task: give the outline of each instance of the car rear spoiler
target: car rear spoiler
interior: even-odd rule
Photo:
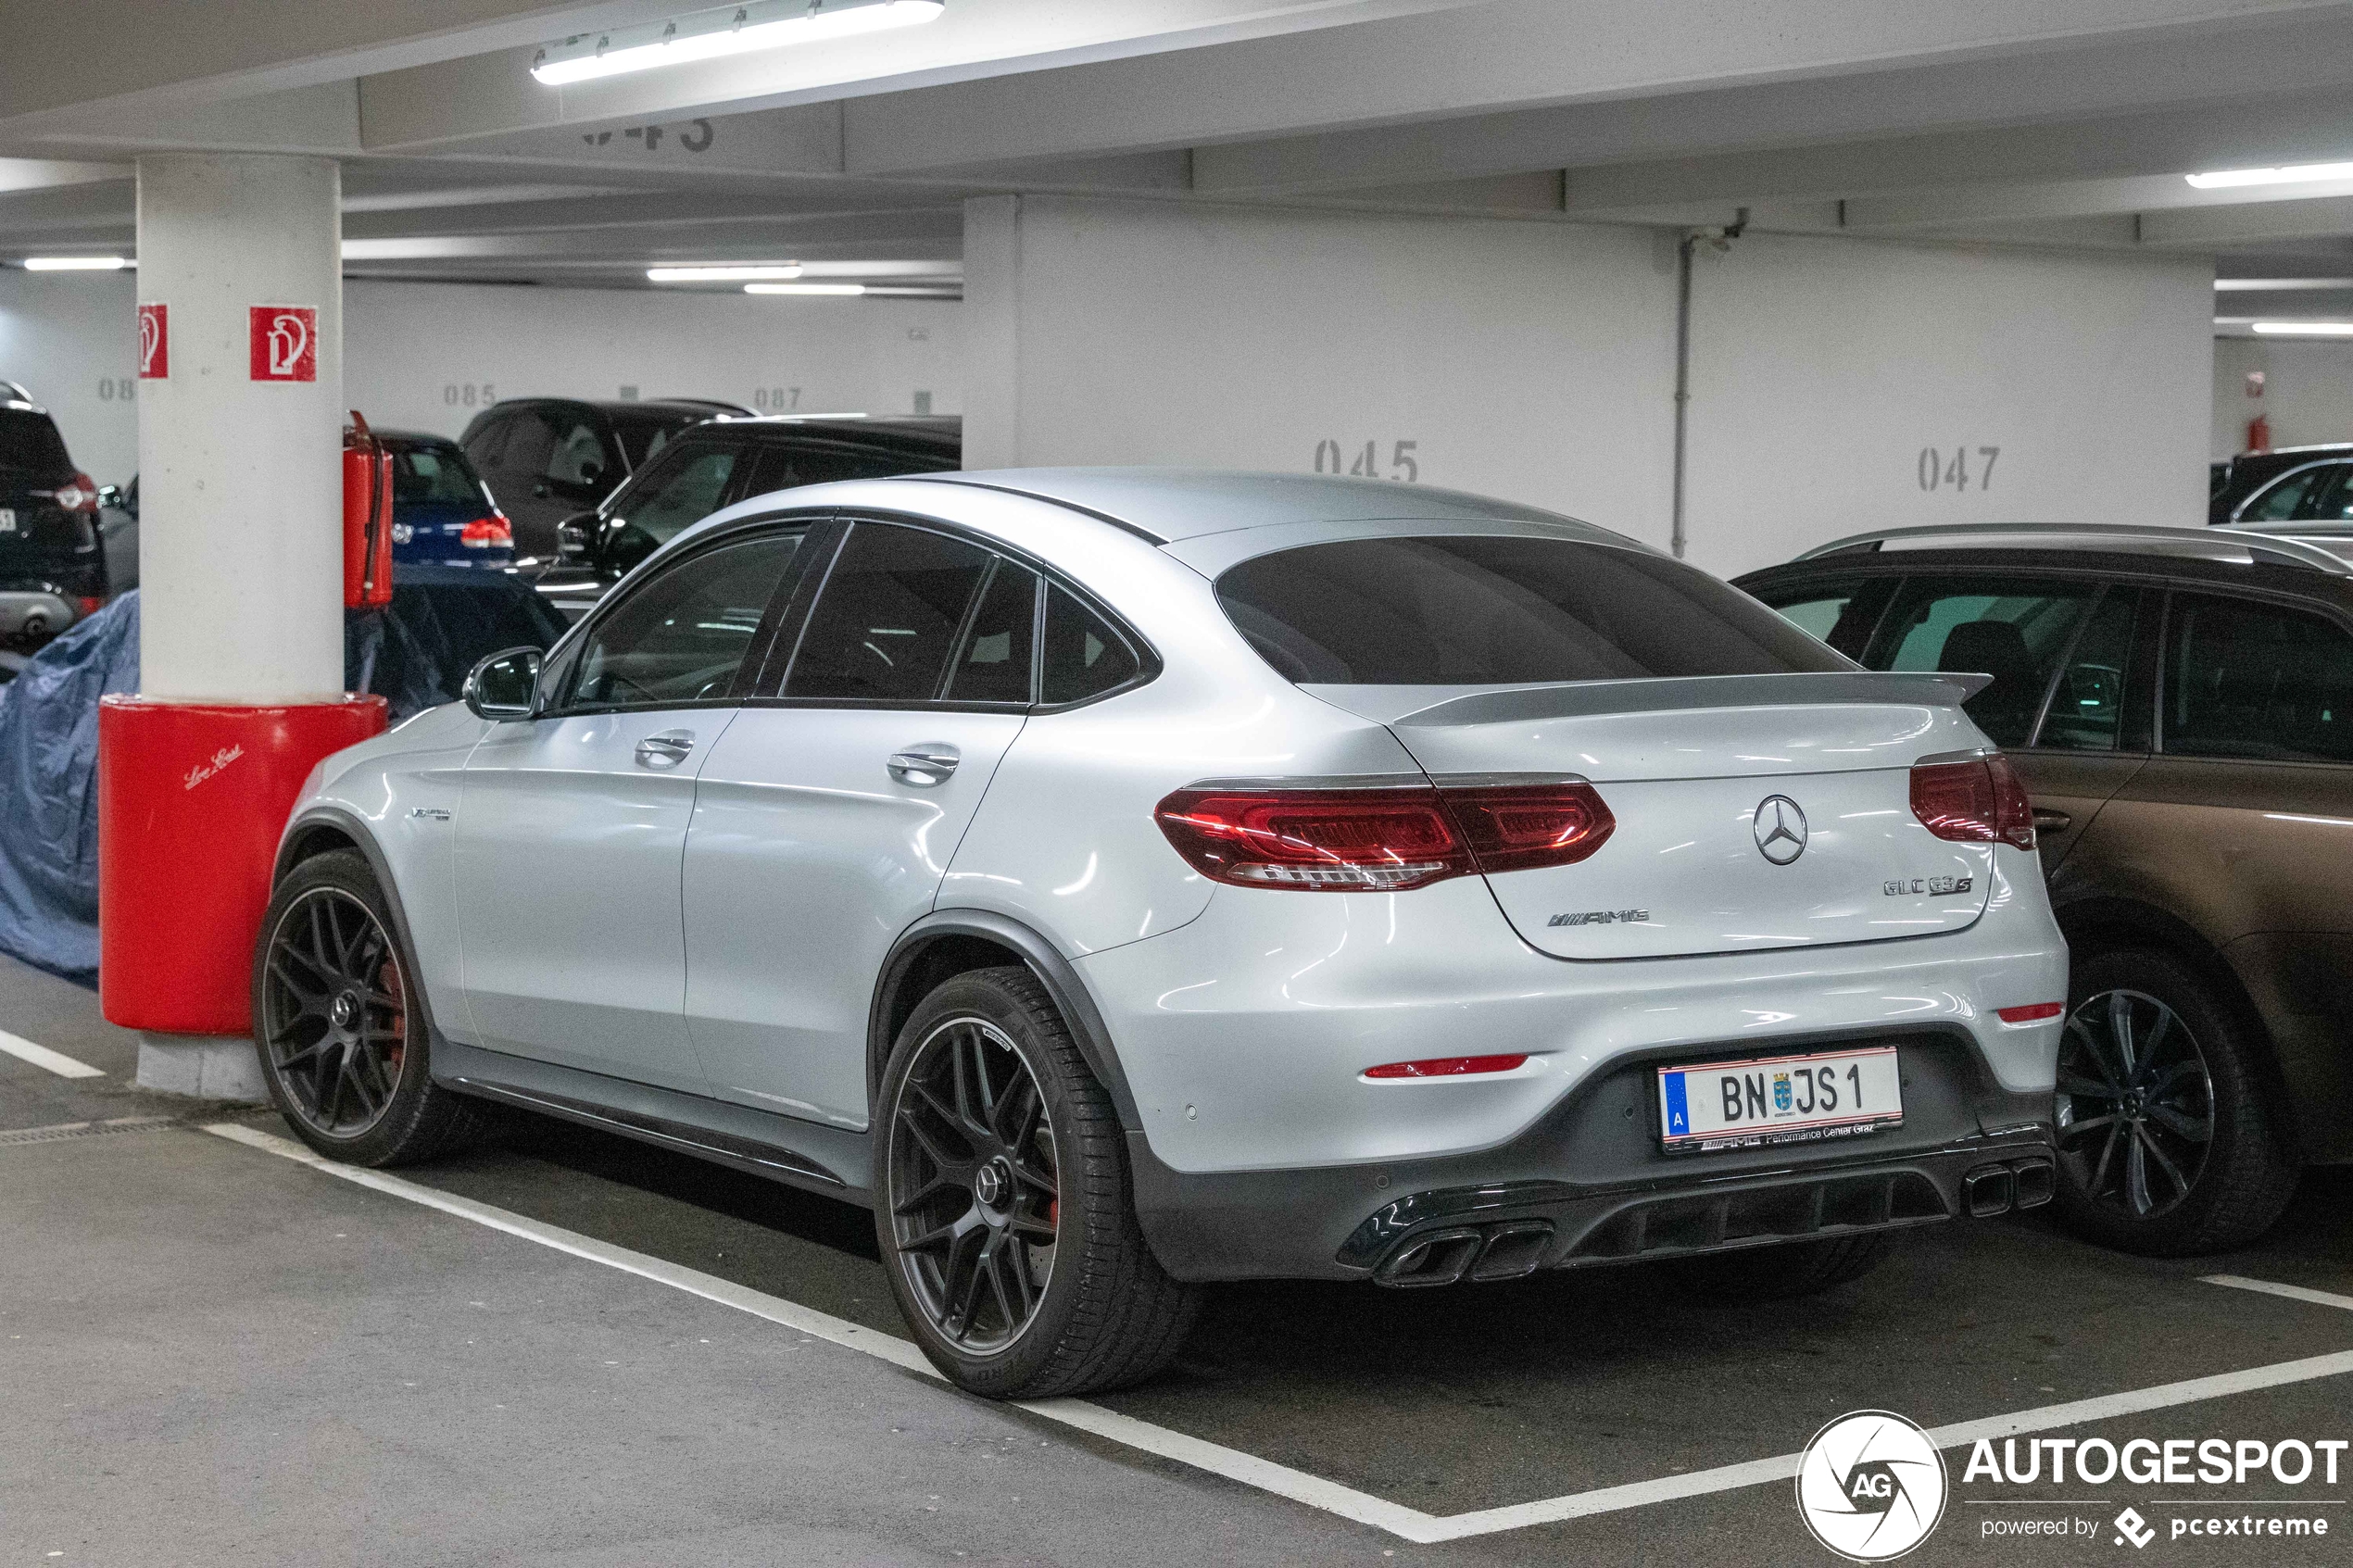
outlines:
[[[1990,674],[1942,672],[1881,672],[1857,671],[1579,682],[1461,695],[1404,715],[1391,722],[1412,727],[1439,727],[1667,710],[1850,704],[1898,704],[1945,707],[1960,705],[1994,681]]]

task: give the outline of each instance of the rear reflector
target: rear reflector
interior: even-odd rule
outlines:
[[[2030,800],[2007,758],[1997,753],[1964,761],[1916,765],[1910,771],[1910,802],[1917,817],[1935,837],[1955,842],[2006,842],[2030,850],[2036,843]]]
[[[1575,863],[1597,851],[1616,824],[1606,806],[1588,784],[1571,783],[1443,789],[1431,785],[1357,789],[1192,788],[1175,791],[1159,803],[1154,815],[1169,842],[1195,869],[1214,880],[1236,885],[1312,891],[1403,891],[1454,876]]]
[[[2006,1023],[2020,1024],[2045,1021],[2059,1017],[2064,1010],[2064,1004],[2058,1001],[1996,1009],[1996,1017]]]
[[[1445,1058],[1390,1063],[1368,1069],[1363,1075],[1368,1078],[1388,1079],[1434,1078],[1503,1073],[1516,1070],[1527,1061],[1527,1055],[1521,1054]]]

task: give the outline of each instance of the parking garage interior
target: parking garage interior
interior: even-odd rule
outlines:
[[[2340,0],[670,0],[188,6],[149,0],[18,8],[0,54],[0,1550],[31,1563],[1695,1562],[1883,1561],[1894,1538],[1847,1551],[1806,1501],[1807,1468],[1841,1421],[1889,1411],[1940,1467],[1917,1562],[2334,1562],[2353,1535],[2353,6]],[[1301,1177],[1302,1209],[1341,1185],[1390,1252],[1186,1276],[1198,1312],[1150,1376],[991,1398],[912,1327],[866,1182],[824,1152],[868,1134],[863,1107],[746,1091],[688,1140],[650,1098],[591,1112],[557,1079],[484,1077],[496,1046],[434,1033],[473,1134],[427,1160],[336,1160],[308,1137],[266,1036],[271,957],[261,923],[305,859],[449,822],[438,796],[302,819],[316,767],[389,727],[459,735],[447,769],[565,670],[700,521],[755,522],[812,483],[883,488],[800,519],[842,579],[875,524],[950,489],[1008,521],[975,583],[1036,582],[1011,655],[1039,671],[973,726],[1206,686],[1240,665],[1187,667],[1086,565],[1148,545],[1213,578],[1248,558],[1217,483],[1308,496],[1323,520],[1578,520],[1808,634],[1795,663],[1614,674],[1871,685],[1869,700],[1976,726],[1912,769],[1906,829],[1931,825],[1922,768],[1974,768],[1990,799],[1980,882],[1872,862],[1843,908],[1919,929],[2044,908],[2053,995],[1979,996],[1904,932],[1897,993],[1790,1050],[1901,1043],[1915,1129],[1934,1119],[1928,1030],[2016,1044],[2021,1113],[1967,1117],[1970,1140],[1908,1209],[1667,1204],[1575,1243],[1586,1210],[1414,1178],[1497,1141],[1466,1134]],[[942,850],[925,893],[943,941],[855,978],[877,1106],[896,1031],[983,947],[1060,1017],[1125,1142],[1121,1181],[1190,1188],[1183,1142],[1247,1092],[1162,1092],[1117,1060],[1122,1010],[1088,997],[1182,946],[1187,985],[1260,985],[1353,1026],[1449,961],[1413,951],[1392,972],[1326,979],[1201,958],[1169,910],[1231,878],[1131,823],[1154,872],[1121,871],[1083,801]],[[1529,695],[1555,675],[1425,676],[1274,667],[1322,694],[1433,788],[1599,787],[1619,849],[1679,847],[1623,807],[1692,777],[1651,759],[1428,760],[1446,700],[1483,703],[1491,739],[1642,705]],[[1698,1009],[1665,934],[1670,895],[1633,881],[1529,923],[1504,892],[1481,904],[1518,961],[1584,972],[1654,963],[1655,1013]],[[1144,910],[1116,935],[1022,945],[950,857],[1060,837],[1071,907],[1110,895]],[[1702,1287],[1683,1251],[1793,1254],[1850,1221],[1898,1241],[1882,1265],[1808,1294]],[[783,722],[831,577],[708,613],[801,638],[692,697]],[[2099,1090],[2068,1057],[2078,1022],[2121,1039],[2117,1119],[2196,1081],[2121,1165],[2069,1163]],[[1644,1095],[1679,1039],[1645,1014],[1642,982],[1560,1006],[1584,1050]],[[1758,780],[1793,769],[1730,697],[1687,753],[1735,752],[1740,866],[1773,865]],[[1743,1031],[1793,1036],[1774,988],[1873,949],[1816,935],[1710,997]],[[986,754],[916,734],[819,794],[932,787]],[[1765,1183],[1837,1155],[1828,1142],[1679,1155],[1643,1123],[1642,1159]],[[1365,1073],[1537,1073],[1512,1040],[1441,1025],[1420,1059]],[[1155,717],[1055,755],[1120,766],[1243,720]],[[1237,1173],[1189,1234],[1281,1228],[1240,1180],[1309,1162],[1270,1154]],[[1199,903],[1402,904],[1449,884],[1359,896],[1218,887]],[[814,947],[863,913],[774,885]],[[966,666],[993,612],[981,587],[946,616]],[[535,825],[496,850],[517,877],[569,842]],[[413,884],[396,966],[439,962]],[[2123,1453],[2106,1478],[2063,1474],[2057,1440]],[[584,922],[569,924],[584,995],[603,960]],[[1293,769],[1196,770],[1151,793]]]

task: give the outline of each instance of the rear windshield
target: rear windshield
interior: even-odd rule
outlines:
[[[1856,667],[1747,596],[1687,565],[1648,552],[1554,538],[1522,536],[1442,536],[1350,540],[1280,551],[1242,563],[1219,577],[1215,590],[1231,622],[1271,666],[1296,684],[1479,684],[1852,670]]]
[[[72,466],[65,445],[48,415],[21,408],[0,408],[0,466],[47,475],[69,472]]]
[[[393,447],[395,504],[486,508],[486,503],[479,483],[460,451],[455,446]]]

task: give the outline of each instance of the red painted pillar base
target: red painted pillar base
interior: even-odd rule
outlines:
[[[117,1025],[171,1035],[242,1035],[251,1032],[249,992],[254,947],[270,894],[271,866],[290,809],[312,768],[329,754],[384,731],[387,707],[382,696],[351,696],[336,701],[265,708],[166,702],[113,695],[101,702],[98,757],[100,997],[103,1014]]]

